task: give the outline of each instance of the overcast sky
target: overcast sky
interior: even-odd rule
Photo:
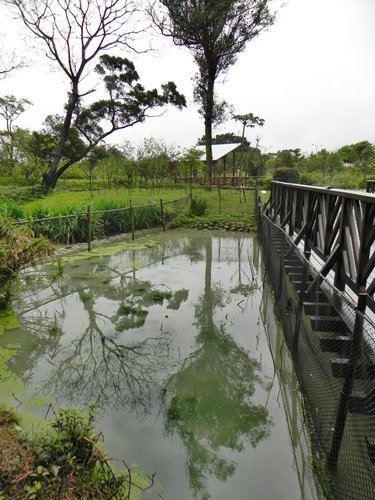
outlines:
[[[261,139],[260,144],[266,151],[299,147],[306,154],[324,147],[332,151],[343,145],[367,139],[375,144],[375,0],[288,0],[286,5],[280,10],[275,25],[248,44],[246,50],[238,56],[238,61],[217,86],[218,95],[233,105],[238,114],[251,112],[265,119],[265,127],[247,131],[247,138],[253,142],[258,135]],[[139,55],[134,59],[143,84],[154,87],[166,81],[174,80],[179,90],[187,96],[188,108],[182,111],[169,110],[161,117],[150,119],[145,123],[117,134],[110,142],[120,142],[127,139],[138,145],[146,136],[162,139],[169,145],[191,147],[203,133],[203,122],[192,99],[192,78],[196,70],[192,57],[187,49],[175,47],[165,39],[156,43],[158,49],[156,53]],[[45,56],[41,52],[33,55],[29,41],[26,53],[34,59],[34,66],[15,72],[13,77],[0,81],[0,95],[12,94],[32,100],[33,105],[15,124],[37,130],[47,114],[60,113],[69,87],[62,74],[48,67]],[[1,16],[2,47],[17,46],[22,37],[17,31],[18,23]],[[215,130],[213,134],[228,131],[240,134],[241,126],[237,123],[230,121]]]

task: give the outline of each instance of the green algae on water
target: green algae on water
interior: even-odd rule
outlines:
[[[135,241],[130,241],[122,242],[111,245],[104,245],[100,247],[94,248],[89,252],[85,251],[80,252],[62,256],[61,258],[63,262],[73,262],[77,260],[91,259],[92,258],[99,257],[112,256],[125,250],[139,251],[154,247],[158,245],[158,242],[153,240],[143,240],[142,239]]]
[[[0,346],[0,400],[4,403],[9,405],[15,393],[19,395],[21,394],[25,394],[25,388],[23,384],[13,372],[9,368],[7,363],[12,359],[17,352],[17,350],[15,347],[11,346],[4,347]]]
[[[19,322],[17,317],[12,311],[8,310],[5,311],[0,313],[0,335],[7,331],[15,328],[19,326]]]

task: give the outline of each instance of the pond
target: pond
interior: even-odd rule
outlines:
[[[138,242],[136,246],[118,246],[86,259],[84,255],[68,258],[61,266],[47,265],[37,273],[25,271],[19,298],[14,306],[20,323],[0,336],[0,347],[8,360],[0,394],[4,398],[12,394],[14,404],[30,413],[45,415],[48,404],[81,407],[94,403],[97,411],[97,426],[104,434],[106,452],[110,457],[136,464],[144,473],[155,473],[165,499],[211,498],[216,499],[283,499],[318,498],[317,487],[310,467],[311,455],[307,431],[303,422],[298,385],[278,323],[273,314],[273,296],[267,284],[255,236],[235,233],[176,230]]]

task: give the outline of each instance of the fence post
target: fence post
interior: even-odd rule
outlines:
[[[87,207],[87,249],[90,253],[91,249],[91,235],[92,229],[91,212],[91,208],[89,204]]]
[[[255,177],[255,181],[254,198],[254,211],[257,224],[259,224],[260,219],[261,215],[261,203],[259,190],[258,177]]]
[[[131,225],[132,238],[133,242],[135,238],[135,227],[134,214],[134,210],[131,199],[130,202],[130,207]]]
[[[166,231],[165,222],[164,212],[163,201],[164,200],[160,199],[161,218],[162,226],[163,226],[163,230],[164,232]]]
[[[222,208],[221,191],[221,187],[219,183],[218,188],[219,204],[219,214],[223,213],[222,212]]]
[[[340,451],[342,439],[344,431],[348,409],[348,400],[352,390],[355,376],[355,372],[361,349],[363,334],[363,313],[365,312],[367,301],[367,293],[359,293],[358,298],[353,335],[349,360],[349,364],[342,388],[338,410],[337,412],[335,425],[333,431],[332,441],[327,463],[329,469],[334,472],[336,468]]]
[[[303,271],[301,291],[300,291],[298,303],[298,307],[296,315],[295,329],[294,329],[292,354],[296,357],[298,352],[299,334],[300,333],[301,321],[303,307],[303,303],[305,299],[306,289],[307,282],[309,273],[309,267],[310,251],[305,252],[305,258]]]
[[[275,299],[277,303],[280,300],[282,293],[284,278],[285,262],[284,264],[285,248],[285,242],[284,235],[282,231],[280,231],[281,235],[281,247],[280,264],[278,280],[278,287]]]

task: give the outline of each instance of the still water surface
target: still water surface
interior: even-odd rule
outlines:
[[[167,500],[200,498],[225,499],[284,499],[317,498],[312,474],[309,465],[309,446],[299,409],[300,401],[296,379],[276,321],[273,315],[272,296],[264,280],[261,259],[255,238],[241,234],[174,231],[155,237],[156,245],[149,248],[124,250],[111,255],[65,262],[63,276],[50,285],[51,266],[37,280],[25,281],[17,308],[21,325],[0,337],[1,345],[17,345],[18,352],[9,363],[11,369],[28,389],[29,398],[45,397],[56,405],[81,407],[94,402],[97,407],[97,427],[104,433],[106,449],[110,457],[125,459],[147,473],[155,473]]]

